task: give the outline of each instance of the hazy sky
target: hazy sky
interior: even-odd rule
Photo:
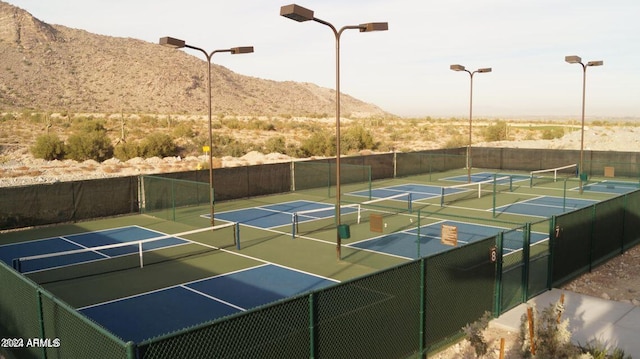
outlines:
[[[603,60],[604,66],[587,68],[586,117],[640,117],[640,1],[636,0],[392,0],[302,0],[296,4],[315,10],[315,17],[333,23],[337,28],[369,22],[389,22],[389,31],[369,33],[347,30],[341,36],[341,91],[401,116],[468,117],[470,77],[467,73],[450,71],[450,64],[461,64],[472,70],[482,67],[493,67],[493,72],[474,75],[473,118],[493,117],[557,116],[580,119],[582,96],[582,67],[564,62],[565,55],[579,55],[584,61]],[[212,61],[244,75],[279,81],[310,82],[328,88],[335,88],[335,40],[330,28],[315,22],[298,23],[279,15],[279,8],[292,0],[257,0],[7,0],[12,4],[24,9],[40,20],[104,35],[135,38],[155,43],[163,36],[177,37],[208,51],[238,46],[254,45],[256,53],[238,56],[221,53],[214,56]],[[186,50],[190,54],[204,59],[198,51]]]

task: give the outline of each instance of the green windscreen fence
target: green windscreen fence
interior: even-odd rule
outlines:
[[[146,214],[168,220],[176,221],[182,216],[189,216],[188,208],[200,206],[208,206],[210,197],[210,187],[209,183],[176,179],[157,176],[141,176],[140,181],[140,212]]]
[[[139,359],[168,358],[299,358],[309,357],[309,345],[310,341],[309,326],[309,298],[303,296],[254,310],[219,321],[206,324],[145,342],[139,344]]]
[[[316,353],[318,358],[406,358],[415,353],[419,346],[420,304],[420,266],[418,261],[369,276],[344,283],[316,293],[314,304],[315,311],[314,318],[315,325]],[[386,328],[383,330],[371,330],[374,328]]]
[[[61,182],[39,185],[15,187],[0,187],[0,230],[52,224],[73,221],[134,213],[138,210],[136,201],[137,177],[119,177],[113,178],[67,182]]]
[[[293,175],[292,188],[295,191],[307,190],[314,189],[318,190],[318,194],[323,196],[330,197],[335,196],[335,187],[337,179],[337,167],[335,162],[329,161],[316,162],[314,161],[298,161],[293,163],[292,171]],[[341,192],[363,190],[371,192],[371,183],[372,177],[371,170],[371,166],[365,165],[357,165],[341,163],[340,168],[340,185],[349,185],[348,189]]]
[[[468,244],[434,256],[426,258],[425,317],[426,322],[424,339],[427,351],[436,349],[453,340],[459,339],[462,327],[480,318],[486,311],[493,312],[496,277],[496,263],[491,262],[490,251],[496,244],[496,237],[489,238]]]
[[[558,286],[590,270],[597,265],[616,255],[620,254],[632,244],[638,244],[640,234],[637,228],[639,191],[634,191],[578,210],[553,217],[554,224],[551,250],[553,259],[552,286]]]
[[[412,175],[429,174],[464,168],[466,167],[466,155],[426,152],[411,152],[407,153],[396,153],[396,177],[403,177]]]
[[[525,226],[502,233],[503,250],[502,255],[502,271],[501,288],[500,292],[501,296],[501,309],[505,311],[514,307],[523,302],[525,286],[522,285],[524,280],[526,265],[526,258],[527,252],[523,250],[526,244],[527,246],[528,234]]]
[[[636,191],[626,195],[624,222],[624,232],[623,249],[626,250],[636,245],[640,244],[640,226],[636,224],[640,222],[640,191]]]
[[[591,257],[591,240],[593,211],[593,207],[589,206],[575,211],[564,214],[555,218],[555,227],[553,231],[553,243],[552,248],[554,285],[563,283],[589,270]]]
[[[40,319],[39,309],[37,304],[38,296],[38,291],[36,286],[0,261],[0,304],[0,338],[37,338],[41,336]],[[33,348],[15,349],[22,352],[20,356],[36,358],[42,357],[42,350],[37,348]]]
[[[135,349],[132,343],[125,343],[94,323],[29,280],[23,277],[0,261],[0,330],[0,338],[20,338],[24,340],[23,348],[11,350],[12,355],[18,358],[78,358],[117,359],[134,358]],[[38,345],[29,347],[26,340],[38,340]]]
[[[525,268],[527,281],[524,285],[527,285],[527,295],[525,301],[548,290],[549,288],[549,268],[551,257],[551,252],[550,248],[551,242],[549,236],[552,230],[551,225],[551,219],[544,219],[530,224],[530,233],[533,232],[547,235],[547,238],[530,244],[528,258],[528,266]]]
[[[605,160],[589,160],[584,163],[584,172],[590,176],[620,178],[623,178],[640,183],[640,163],[633,162],[629,162]]]

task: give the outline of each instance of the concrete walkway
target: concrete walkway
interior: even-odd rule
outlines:
[[[565,294],[565,311],[562,316],[563,320],[569,319],[569,327],[573,334],[571,339],[575,344],[584,345],[593,339],[597,339],[612,349],[617,347],[623,350],[626,355],[630,355],[634,358],[640,358],[640,307],[627,303],[618,302],[556,289],[552,289],[528,301],[535,304],[538,311],[558,301],[563,293]],[[526,313],[527,304],[521,304],[491,322],[491,325],[496,325],[511,331],[519,332],[521,316]]]

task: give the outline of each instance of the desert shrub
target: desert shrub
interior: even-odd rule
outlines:
[[[225,120],[224,123],[225,126],[230,129],[237,130],[242,129],[244,126],[244,124],[238,119],[234,117]]]
[[[507,138],[508,124],[504,121],[497,121],[496,123],[487,127],[483,129],[483,136],[485,141],[489,142],[506,140]]]
[[[114,157],[122,161],[126,161],[133,158],[142,156],[142,152],[139,145],[135,143],[130,143],[122,143],[114,148]]]
[[[96,161],[101,162],[112,157],[113,153],[113,146],[108,138],[106,130],[101,122],[91,122],[85,122],[79,131],[69,137],[67,143],[67,154],[69,158],[78,161],[82,161],[91,159]]]
[[[236,140],[234,140],[234,141],[226,146],[224,150],[224,155],[226,155],[234,157],[240,157],[244,155],[250,151],[250,146],[246,144],[244,144]]]
[[[536,310],[535,306],[532,306],[533,318],[533,341],[535,349],[535,356],[532,352],[532,339],[529,334],[528,317],[526,313],[522,315],[519,336],[523,357],[528,358],[532,357],[541,358],[577,358],[580,354],[580,350],[571,343],[571,333],[568,319],[561,321],[561,316],[564,311],[564,306],[562,302],[558,301],[543,309],[541,313]]]
[[[553,127],[555,128],[551,128],[543,130],[542,135],[542,139],[547,140],[555,139],[556,138],[560,138],[564,136],[564,129],[559,127]]]
[[[376,150],[379,144],[380,143],[375,142],[373,136],[370,131],[366,129],[362,125],[350,126],[342,137],[342,148],[346,151],[357,151],[365,149]]]
[[[175,126],[173,130],[173,134],[175,137],[182,138],[191,138],[194,136],[194,132],[190,123],[186,122],[180,122]]]
[[[141,144],[141,152],[144,157],[152,157],[156,156],[161,157],[175,156],[177,153],[177,147],[173,140],[169,135],[162,133],[153,133],[144,139]]]
[[[36,158],[40,158],[46,160],[60,160],[64,158],[65,153],[65,149],[64,142],[60,140],[58,136],[54,134],[45,134],[36,138],[36,143],[30,148],[32,155]]]
[[[273,152],[281,153],[285,153],[286,151],[286,142],[284,137],[280,136],[276,137],[273,137],[267,140],[264,146],[264,153],[275,153]]]
[[[483,356],[487,354],[489,346],[484,336],[484,332],[488,327],[489,322],[493,317],[490,311],[485,311],[484,315],[480,319],[473,323],[469,324],[462,328],[466,339],[474,349],[475,353],[478,358]]]
[[[468,138],[466,138],[462,135],[459,133],[454,133],[450,138],[444,145],[443,148],[455,148],[466,147],[468,144]]]
[[[292,157],[296,158],[300,158],[304,157],[304,155],[302,149],[296,145],[292,143],[288,144],[284,153],[289,156]]]
[[[257,119],[251,119],[249,122],[247,127],[250,129],[264,131],[275,131],[276,127],[272,122],[268,121],[264,121]]]
[[[335,154],[335,141],[331,140],[336,138],[325,131],[314,131],[307,139],[303,141],[300,148],[302,152],[304,157],[317,156],[330,156]]]

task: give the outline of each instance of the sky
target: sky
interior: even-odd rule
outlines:
[[[314,16],[332,24],[337,28],[369,22],[389,22],[389,31],[361,33],[356,30],[345,30],[340,37],[340,82],[341,92],[376,105],[389,112],[404,117],[469,117],[471,77],[467,73],[450,71],[450,64],[461,64],[471,71],[486,67],[492,67],[492,73],[476,73],[473,77],[473,118],[546,118],[581,119],[583,72],[580,64],[569,64],[564,61],[565,55],[579,55],[584,63],[602,59],[604,66],[587,68],[586,75],[586,119],[640,117],[640,1],[636,0],[321,0],[300,0],[296,4],[314,10]],[[214,54],[212,61],[240,74],[269,80],[307,82],[334,89],[336,85],[335,38],[329,27],[313,21],[299,23],[279,15],[281,6],[291,4],[290,0],[4,0],[27,11],[42,21],[109,36],[133,38],[155,43],[165,35],[185,40],[187,44],[210,51],[240,46],[255,46],[254,54],[235,56],[224,53]],[[204,58],[200,52],[186,49],[187,53]]]

